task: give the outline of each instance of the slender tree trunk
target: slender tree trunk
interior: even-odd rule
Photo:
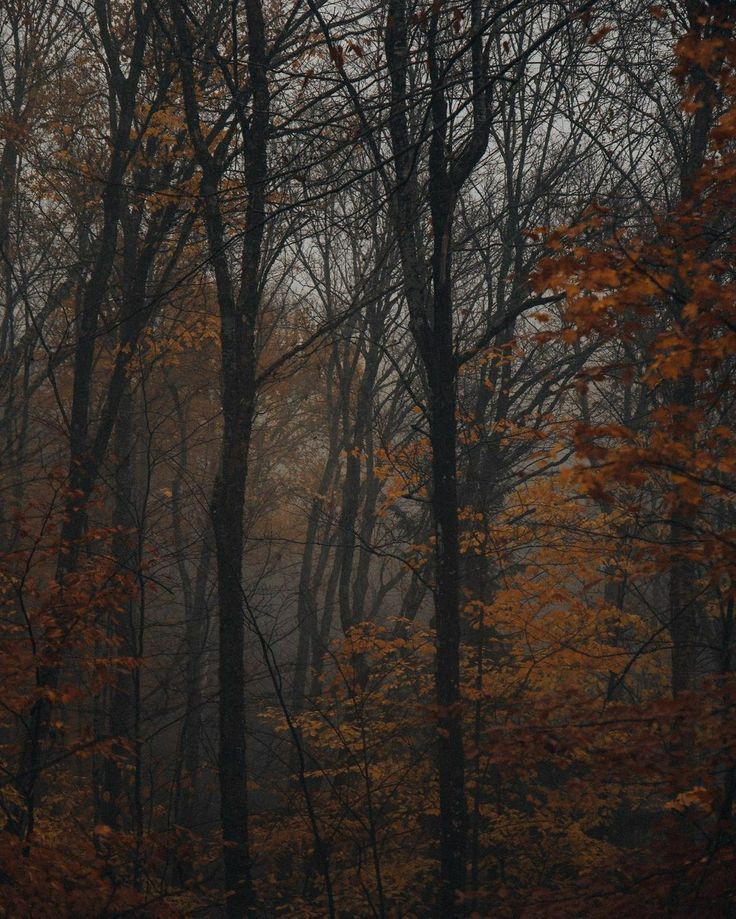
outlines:
[[[440,876],[439,909],[442,916],[455,916],[457,911],[456,897],[465,889],[467,825],[460,675],[459,534],[457,486],[455,381],[451,338],[447,341],[438,341],[434,366],[430,372],[430,438],[432,446],[432,501],[435,543],[435,621],[437,640],[435,675],[438,710],[438,764],[440,807]]]
[[[328,455],[318,487],[318,494],[312,499],[305,536],[305,544],[302,557],[298,590],[297,611],[298,640],[293,681],[291,710],[294,715],[299,714],[303,710],[307,685],[307,676],[310,660],[310,645],[315,634],[317,626],[317,601],[316,590],[320,585],[315,583],[313,568],[315,546],[324,504],[324,496],[332,484],[337,466],[339,454],[339,441],[337,435],[337,415],[334,414]]]
[[[197,567],[191,610],[185,626],[185,638],[187,651],[186,670],[186,683],[187,697],[185,719],[183,730],[183,766],[187,780],[182,795],[178,822],[191,830],[197,826],[199,818],[201,749],[203,693],[202,688],[202,665],[208,622],[207,589],[212,552],[212,541],[208,532],[204,538]]]
[[[694,585],[695,576],[694,567],[687,555],[687,535],[693,525],[693,509],[674,495],[669,531],[670,547],[669,623],[672,646],[672,691],[675,696],[683,691],[695,688],[697,676],[698,621]],[[680,169],[680,199],[685,202],[699,194],[694,184],[706,158],[718,100],[717,75],[722,63],[722,51],[716,51],[707,63],[692,65],[686,78],[696,103],[687,131]],[[685,6],[690,28],[702,41],[720,35],[734,5],[729,2],[706,3],[701,0],[687,0]],[[673,410],[692,410],[696,401],[695,383],[691,375],[687,374],[673,385],[670,400]],[[689,300],[688,291],[682,290],[679,298],[683,304]],[[681,321],[677,314],[676,323]]]
[[[429,285],[423,262],[415,163],[407,118],[408,24],[405,0],[391,0],[384,38],[391,82],[391,114],[389,125],[397,177],[393,213],[401,259],[404,287],[412,330],[426,374],[431,454],[431,500],[435,547],[435,613],[436,639],[435,690],[438,709],[437,756],[439,787],[439,850],[440,872],[437,912],[441,917],[453,917],[463,910],[457,900],[466,887],[467,816],[460,679],[460,571],[457,466],[456,367],[453,337],[452,265],[452,222],[460,180],[452,178],[448,170],[446,139],[447,125],[446,91],[436,54],[439,8],[433,9],[428,30],[428,66],[432,88],[428,194],[431,213],[432,249]]]
[[[310,695],[316,699],[321,693],[321,680],[324,668],[325,653],[329,644],[333,621],[340,567],[336,558],[326,585],[322,606],[322,617],[320,621],[315,623],[315,632],[312,639],[311,646],[312,675]]]
[[[209,148],[201,126],[193,64],[194,51],[183,5],[177,0],[171,0],[171,10],[177,37],[187,126],[202,174],[201,189],[205,221],[220,310],[221,368],[223,430],[219,471],[215,481],[211,508],[216,552],[219,614],[219,783],[227,916],[232,919],[256,913],[249,844],[245,706],[245,639],[243,589],[244,510],[249,451],[256,400],[256,325],[260,311],[261,291],[260,261],[264,228],[270,100],[267,79],[266,42],[263,12],[260,0],[245,0],[250,87],[253,111],[249,119],[241,107],[240,88],[233,86],[246,166],[247,205],[241,262],[240,289],[236,298],[226,246],[225,223],[219,205],[219,183],[222,176],[222,164]]]
[[[129,771],[121,764],[126,761],[133,738],[134,713],[133,708],[133,678],[127,667],[114,673],[109,690],[109,711],[108,715],[109,735],[123,742],[113,749],[114,756],[105,757],[103,768],[103,804],[100,815],[103,823],[122,830],[122,798],[128,785]],[[117,563],[122,571],[133,572],[137,560],[131,532],[135,523],[135,516],[132,511],[134,498],[133,431],[132,421],[133,399],[130,385],[126,384],[124,396],[120,406],[115,437],[115,450],[116,454],[114,523],[122,530],[115,536],[114,547]],[[130,597],[120,618],[111,623],[111,632],[116,640],[118,656],[134,658],[136,651],[135,628],[135,601]]]
[[[696,688],[698,655],[697,574],[696,567],[688,557],[688,536],[693,526],[693,507],[674,494],[669,530],[670,550],[669,603],[669,628],[672,645],[671,674],[673,695]],[[695,391],[693,378],[689,374],[674,385],[671,400],[674,410],[691,410],[695,402]],[[690,445],[691,452],[696,448]]]

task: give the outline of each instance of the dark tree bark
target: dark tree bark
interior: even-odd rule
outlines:
[[[341,512],[338,528],[340,571],[338,593],[340,621],[345,634],[363,618],[363,611],[354,605],[355,595],[352,590],[357,538],[357,531],[362,495],[364,454],[372,420],[374,391],[380,360],[380,339],[383,325],[381,303],[369,307],[369,318],[363,333],[368,339],[365,350],[365,358],[351,419],[349,408],[346,412],[348,429],[345,433],[346,461]],[[343,397],[351,404],[350,384],[352,376],[345,383],[347,389]]]
[[[202,756],[203,663],[209,626],[208,591],[213,550],[213,542],[209,514],[204,522],[201,544],[192,576],[187,556],[187,542],[185,536],[185,519],[182,504],[182,487],[186,476],[189,472],[188,423],[187,413],[175,385],[169,381],[169,387],[177,418],[181,446],[176,475],[172,484],[171,512],[177,566],[183,591],[184,613],[184,673],[185,709],[180,738],[180,754],[176,768],[174,818],[177,824],[191,830],[197,829],[200,813],[200,771]],[[191,876],[192,868],[191,863],[185,857],[178,860],[179,875],[183,880]]]
[[[233,282],[227,250],[225,225],[219,202],[219,186],[222,176],[222,158],[211,152],[201,126],[194,70],[195,53],[183,3],[172,0],[171,7],[178,47],[187,125],[201,172],[201,193],[211,261],[215,275],[220,317],[223,430],[219,471],[215,480],[211,511],[215,539],[219,612],[219,781],[227,914],[230,919],[255,914],[255,899],[249,846],[245,706],[245,641],[243,588],[244,510],[249,451],[256,400],[256,329],[261,303],[261,253],[264,229],[270,96],[268,88],[265,27],[261,0],[245,0],[251,115],[246,114],[235,61],[227,77],[234,99],[246,166],[246,210],[238,294]]]
[[[128,165],[131,142],[131,130],[137,93],[152,16],[150,8],[144,10],[140,2],[134,3],[135,31],[127,77],[121,71],[118,51],[109,36],[109,11],[104,0],[96,0],[95,14],[110,68],[113,89],[118,105],[110,163],[102,192],[103,223],[92,271],[85,284],[77,327],[70,426],[69,490],[61,532],[61,548],[57,562],[56,579],[62,586],[66,577],[76,568],[81,540],[87,525],[87,501],[94,483],[99,462],[91,463],[89,429],[92,388],[92,374],[99,315],[108,287],[116,252],[119,227],[124,205],[124,176]],[[32,707],[22,757],[18,787],[25,803],[26,814],[22,831],[29,835],[33,829],[38,780],[44,765],[51,715],[51,704],[45,693]],[[42,691],[52,689],[58,684],[59,671],[57,666],[42,662],[37,669],[37,685]],[[113,416],[106,431],[105,447],[112,429]]]
[[[124,796],[129,794],[129,770],[120,767],[126,759],[134,738],[134,680],[127,666],[114,673],[108,692],[107,730],[103,732],[117,741],[111,755],[105,757],[103,763],[103,791],[100,810],[100,821],[113,828],[123,829]],[[114,524],[121,529],[113,541],[117,563],[121,571],[134,572],[138,566],[132,534],[135,527],[134,498],[133,427],[133,395],[128,383],[122,399],[116,425],[114,447],[116,455]],[[136,656],[135,601],[130,597],[120,618],[110,621],[110,634],[117,639],[117,655],[132,659]]]
[[[416,155],[408,123],[408,21],[405,0],[391,0],[385,32],[385,46],[391,86],[390,134],[396,174],[393,212],[402,266],[403,279],[412,330],[426,375],[431,451],[431,500],[435,545],[436,698],[438,707],[437,752],[440,805],[439,831],[440,885],[437,907],[439,915],[451,917],[460,914],[459,897],[466,887],[467,817],[460,681],[460,568],[457,475],[457,368],[453,332],[452,229],[458,194],[486,147],[490,127],[488,84],[483,57],[479,2],[471,4],[472,25],[477,34],[472,44],[473,130],[465,145],[451,162],[448,156],[448,112],[446,74],[437,52],[441,10],[433,9],[428,27],[427,62],[431,87],[428,196],[431,218],[431,250],[428,280],[425,273],[419,214],[419,195],[415,171]]]
[[[307,678],[310,662],[310,648],[317,631],[318,614],[317,609],[317,594],[319,587],[314,570],[314,558],[317,538],[324,511],[325,495],[332,486],[339,459],[338,416],[333,413],[330,434],[328,453],[318,487],[318,493],[312,500],[305,535],[305,542],[300,569],[297,604],[297,618],[298,636],[292,692],[291,711],[296,716],[303,710],[307,685]]]
[[[696,688],[698,674],[698,594],[695,584],[697,573],[688,556],[688,541],[693,525],[691,506],[674,496],[669,528],[670,551],[669,604],[669,627],[672,644],[671,673],[673,695]],[[680,197],[685,206],[696,203],[698,192],[695,183],[706,157],[716,116],[718,101],[717,76],[722,64],[722,51],[716,51],[706,65],[694,64],[684,79],[697,105],[689,123],[683,141],[680,163]],[[717,38],[732,11],[731,2],[706,3],[701,0],[687,0],[685,6],[689,27],[703,41]],[[668,398],[674,412],[693,410],[697,395],[693,377],[688,373],[671,386]],[[678,290],[678,301],[671,304],[675,324],[680,325],[682,306],[690,299],[688,290]],[[679,279],[674,279],[675,287],[682,286]]]

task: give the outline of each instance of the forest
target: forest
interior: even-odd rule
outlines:
[[[225,919],[644,919],[736,916],[736,6],[726,0],[0,0],[0,918],[13,919],[221,917]]]

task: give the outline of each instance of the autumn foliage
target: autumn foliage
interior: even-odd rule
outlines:
[[[0,917],[422,917],[443,914],[449,876],[464,879],[451,892],[453,917],[728,917],[736,912],[736,692],[734,612],[736,593],[736,33],[730,3],[586,4],[556,14],[540,8],[387,4],[346,14],[318,5],[97,2],[91,10],[12,2],[0,16],[0,39],[15,55],[0,88],[0,265],[6,319],[0,321],[0,380],[6,388],[0,421]],[[621,176],[606,140],[649,106],[664,118],[672,158]],[[672,112],[616,42],[630,15],[630,37],[646,32],[641,68],[663,71]],[[448,840],[461,843],[459,872],[448,874]],[[595,136],[586,93],[605,111]],[[446,694],[454,641],[460,678]],[[618,54],[622,65],[607,81],[598,77]],[[65,22],[73,39],[68,54],[58,43]]]

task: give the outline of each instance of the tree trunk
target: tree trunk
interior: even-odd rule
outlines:
[[[123,829],[121,804],[128,785],[129,770],[121,766],[130,750],[130,743],[133,737],[134,711],[134,689],[130,671],[126,667],[114,673],[109,690],[109,709],[108,720],[110,736],[123,742],[113,747],[114,756],[105,757],[103,767],[103,795],[100,816],[102,823],[117,829]],[[119,570],[132,572],[136,563],[136,555],[130,532],[136,520],[131,507],[134,499],[133,466],[133,434],[132,421],[133,399],[129,384],[126,384],[124,397],[121,403],[116,427],[115,448],[116,453],[114,522],[122,531],[115,536],[114,549]],[[135,626],[135,605],[132,598],[127,602],[120,619],[111,622],[110,630],[117,642],[117,655],[133,659],[136,653]]]
[[[457,896],[465,889],[467,833],[467,817],[465,795],[465,773],[460,682],[459,529],[457,485],[455,376],[451,326],[447,304],[435,311],[435,350],[428,368],[429,384],[430,439],[432,448],[432,502],[435,544],[436,695],[438,708],[438,763],[440,806],[440,880],[439,910],[442,917],[457,915]]]
[[[201,125],[193,63],[195,56],[183,3],[172,0],[171,10],[177,37],[187,126],[202,174],[201,192],[211,260],[214,271],[220,314],[221,370],[223,425],[220,466],[214,485],[211,510],[215,540],[219,613],[219,774],[226,913],[232,919],[256,913],[249,844],[245,708],[245,643],[243,570],[245,489],[256,396],[256,325],[260,311],[261,293],[260,262],[265,219],[268,129],[270,102],[267,78],[265,24],[260,0],[245,0],[250,87],[253,109],[249,119],[241,106],[239,86],[233,87],[246,167],[247,206],[240,271],[240,289],[236,299],[226,245],[225,222],[219,206],[219,185],[224,165],[210,150]]]

